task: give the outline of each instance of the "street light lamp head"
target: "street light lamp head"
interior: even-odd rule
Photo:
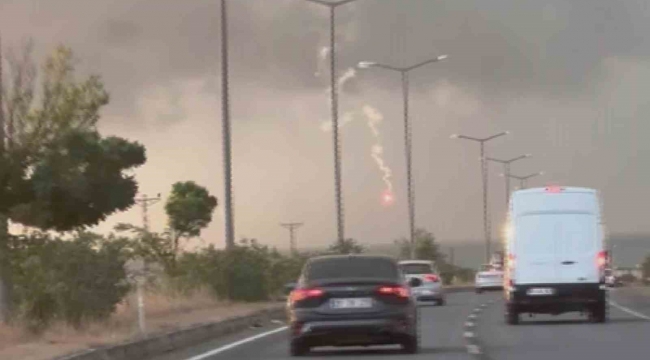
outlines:
[[[366,61],[362,61],[357,64],[358,68],[365,69],[370,68],[377,65],[376,64],[375,62]]]
[[[540,176],[545,174],[545,172],[544,171],[540,171],[538,174],[539,176],[540,174]]]
[[[441,61],[447,59],[448,57],[448,56],[446,53],[445,55],[441,55],[436,58],[437,61]]]
[[[511,131],[505,131],[504,134],[506,135],[510,135],[511,133]]]
[[[527,158],[533,157],[532,156],[532,154],[528,153],[523,156]]]
[[[450,134],[450,139],[458,139],[459,137],[459,135],[457,134],[452,134],[451,136]]]

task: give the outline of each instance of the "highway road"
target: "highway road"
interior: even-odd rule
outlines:
[[[448,294],[448,305],[441,307],[432,306],[422,307],[420,314],[422,351],[415,355],[401,354],[397,347],[353,348],[347,349],[319,348],[306,358],[348,360],[362,358],[375,358],[388,360],[459,359],[482,359],[505,360],[509,359],[544,360],[552,359],[593,360],[618,358],[625,359],[646,359],[650,353],[650,297],[639,295],[627,289],[618,289],[611,292],[610,322],[605,324],[593,324],[576,314],[557,316],[537,316],[533,318],[523,318],[521,325],[513,326],[506,325],[503,320],[503,304],[499,293],[476,294],[472,293]],[[292,359],[288,356],[287,335],[282,324],[256,329],[252,329],[246,333],[205,344],[181,352],[171,353],[151,360],[274,360]]]

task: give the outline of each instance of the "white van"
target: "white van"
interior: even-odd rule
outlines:
[[[605,249],[600,199],[596,189],[554,186],[514,191],[511,197],[508,214],[506,244],[506,271],[504,279],[504,290],[506,301],[506,319],[509,324],[517,324],[521,313],[539,313],[556,315],[568,312],[586,312],[594,322],[605,322],[607,318],[606,289],[604,275],[608,260]]]

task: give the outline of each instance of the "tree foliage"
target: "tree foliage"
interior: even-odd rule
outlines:
[[[124,210],[133,205],[137,187],[136,179],[123,173],[145,163],[146,159],[144,146],[116,137],[103,138],[97,131],[100,109],[109,102],[109,97],[100,78],[94,75],[80,81],[75,78],[75,61],[72,51],[64,46],[59,46],[44,62],[41,72],[40,93],[34,86],[36,71],[28,47],[21,59],[15,58],[10,62],[11,75],[9,85],[2,88],[7,100],[4,110],[7,115],[7,150],[0,162],[5,165],[0,173],[0,211],[16,222],[46,230],[66,231],[97,224],[114,212]]]
[[[18,308],[32,330],[40,330],[55,320],[63,320],[78,328],[84,320],[96,320],[105,318],[114,312],[116,306],[128,292],[130,287],[126,279],[124,265],[129,256],[126,250],[128,242],[115,238],[105,238],[96,234],[80,232],[75,235],[72,240],[66,240],[43,233],[34,233],[28,236],[12,237],[12,265],[15,281],[14,286]]]
[[[208,226],[212,219],[212,214],[217,205],[217,199],[209,193],[205,187],[199,185],[192,181],[178,182],[172,186],[172,191],[165,205],[165,210],[168,216],[168,226],[174,236],[173,249],[175,255],[178,251],[178,243],[180,238],[190,238],[199,236],[202,229]]]
[[[328,252],[336,254],[359,254],[365,251],[363,245],[359,244],[357,240],[351,238],[347,238],[342,241],[337,241],[328,248]]]
[[[437,264],[444,262],[445,257],[443,253],[441,252],[439,244],[437,243],[433,234],[425,229],[416,229],[415,234],[415,258],[421,260],[430,260]],[[410,258],[410,242],[406,237],[395,241],[395,243],[398,247],[401,259],[406,259]]]

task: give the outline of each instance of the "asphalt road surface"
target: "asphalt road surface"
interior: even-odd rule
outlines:
[[[415,355],[401,354],[398,347],[351,348],[346,349],[318,348],[306,358],[346,360],[364,358],[374,358],[390,360],[455,359],[490,359],[494,360],[521,359],[531,360],[566,359],[576,360],[623,359],[641,359],[650,357],[650,297],[641,295],[626,289],[611,291],[610,322],[603,324],[593,324],[577,314],[550,316],[522,317],[521,325],[513,326],[504,324],[503,305],[500,292],[479,294],[470,293],[448,294],[447,305],[441,307],[433,306],[421,307],[420,315],[421,352]],[[151,360],[255,360],[292,359],[288,355],[287,333],[282,324],[256,329],[252,329],[246,333],[205,344],[180,352],[172,353]]]

